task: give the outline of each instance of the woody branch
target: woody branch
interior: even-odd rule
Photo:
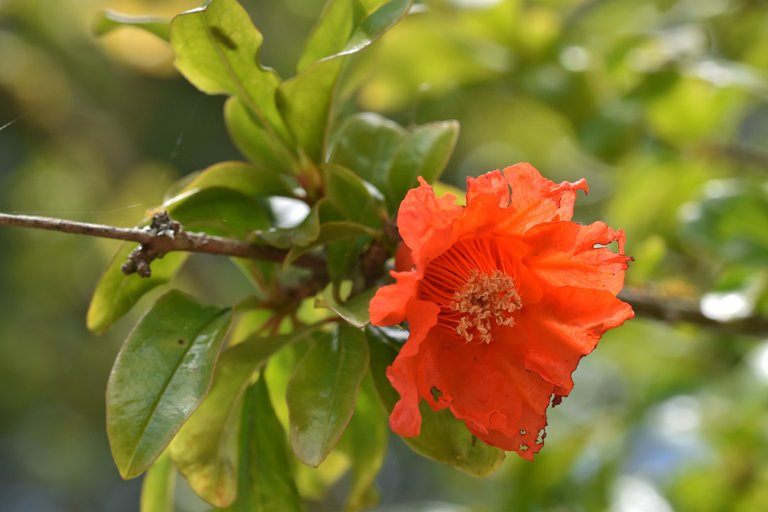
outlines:
[[[170,218],[167,212],[161,212],[154,215],[149,226],[142,228],[123,228],[105,225],[79,222],[47,217],[9,214],[0,213],[0,225],[4,225],[47,230],[134,242],[140,244],[129,256],[122,269],[125,274],[136,273],[143,277],[147,277],[151,274],[150,265],[153,260],[173,251],[214,254],[267,261],[282,262],[287,253],[281,250],[268,247],[258,246],[245,241],[221,237],[198,232],[187,231],[177,222]],[[314,256],[306,255],[293,262],[298,266],[319,270],[324,269],[324,263]]]
[[[167,211],[153,215],[151,225],[143,228],[125,228],[44,217],[0,213],[0,225],[5,225],[48,230],[135,242],[140,244],[129,256],[122,270],[127,274],[136,273],[144,277],[150,276],[150,262],[172,251],[214,254],[267,261],[282,262],[288,252],[282,250],[255,245],[245,241],[188,231],[168,216]],[[762,336],[768,334],[768,317],[754,316],[730,322],[720,322],[703,315],[695,300],[660,296],[638,289],[625,289],[618,297],[631,304],[637,315],[669,323],[686,322],[706,328],[732,333]],[[304,255],[293,264],[323,273],[325,268],[324,261],[312,255]]]

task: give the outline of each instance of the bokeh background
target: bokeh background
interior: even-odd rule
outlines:
[[[627,232],[627,252],[637,258],[627,277],[629,287],[671,303],[695,304],[708,317],[724,322],[768,313],[768,4],[760,0],[432,0],[417,3],[416,11],[355,60],[352,77],[359,88],[349,109],[377,111],[405,125],[445,119],[459,119],[462,132],[444,180],[460,187],[465,176],[528,160],[554,181],[588,178],[591,193],[578,199],[577,219],[586,222],[602,219]],[[608,334],[575,374],[575,392],[551,413],[546,447],[531,464],[511,456],[495,476],[481,481],[416,456],[395,437],[378,482],[382,492],[381,511],[744,511],[768,510],[768,332],[739,336],[725,323],[721,329],[639,318]],[[99,39],[90,32],[95,12],[107,8],[134,14],[172,15],[200,4],[197,0],[0,0],[0,211],[38,214],[126,226],[137,224],[175,179],[221,160],[239,158],[222,122],[222,99],[201,94],[176,74],[168,46],[137,30],[121,29]],[[104,391],[109,370],[120,343],[152,296],[106,335],[96,336],[85,330],[85,313],[95,282],[117,246],[115,242],[0,227],[0,509],[7,512],[137,511],[140,480],[122,482],[111,460],[104,427]],[[241,0],[265,37],[262,62],[291,77],[303,40],[323,6],[321,0]],[[248,293],[248,286],[226,261],[195,256],[179,277],[178,285],[212,302],[229,302]],[[182,512],[207,510],[181,484],[177,509]],[[342,484],[311,509],[334,511],[340,506]]]

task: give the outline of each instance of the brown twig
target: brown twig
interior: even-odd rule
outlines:
[[[642,290],[626,288],[618,295],[621,299],[631,304],[637,316],[663,321],[669,323],[690,323],[706,329],[710,329],[731,334],[740,334],[756,336],[763,336],[768,335],[768,318],[756,315],[727,322],[718,321],[703,315],[697,301],[690,299],[684,299],[677,297],[662,297]]]
[[[195,232],[188,232],[177,222],[172,220],[165,211],[154,215],[150,226],[143,228],[123,228],[44,217],[0,213],[0,225],[5,225],[48,230],[135,242],[140,244],[130,255],[122,269],[125,274],[137,273],[143,277],[150,276],[150,264],[154,259],[159,258],[172,251],[180,251],[223,255],[276,262],[282,262],[287,254],[285,251],[269,247],[259,246],[243,241]],[[324,271],[325,263],[317,257],[307,254],[295,261],[294,265],[320,271]]]

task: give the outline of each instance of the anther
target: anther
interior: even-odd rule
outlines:
[[[500,326],[514,326],[514,320],[512,313],[522,308],[521,298],[517,292],[514,280],[506,274],[498,270],[490,274],[482,274],[477,270],[473,269],[463,287],[455,293],[451,305],[451,309],[462,314],[455,331],[468,342],[472,341],[477,333],[482,342],[490,343],[493,324]]]

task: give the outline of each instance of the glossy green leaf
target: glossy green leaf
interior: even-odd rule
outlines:
[[[385,1],[377,0],[366,2],[351,2],[343,0],[332,0],[327,5],[308,39],[307,44],[299,60],[298,68],[300,72],[306,69],[314,62],[355,53],[368,46],[382,35],[407,13],[411,3],[409,0],[397,0]]]
[[[304,510],[304,506],[293,478],[292,467],[292,456],[288,447],[285,432],[274,411],[264,375],[246,391],[243,406],[240,436],[240,459],[238,489],[237,497],[234,503],[225,510],[228,512],[296,512]]]
[[[169,455],[165,451],[151,466],[144,477],[142,484],[140,503],[140,512],[174,512],[174,492],[176,477],[176,472]]]
[[[367,326],[370,322],[369,313],[369,304],[376,291],[375,288],[366,291],[352,298],[346,302],[339,304],[334,299],[329,286],[316,301],[316,307],[326,307],[332,310],[351,325],[360,328]]]
[[[238,150],[251,162],[264,169],[292,174],[296,169],[298,165],[290,153],[286,152],[259,120],[257,116],[253,114],[242,100],[236,97],[231,97],[225,102],[224,113],[225,123],[229,134]]]
[[[318,208],[315,206],[310,210],[305,218],[298,226],[291,228],[270,228],[266,230],[261,230],[254,233],[258,239],[268,244],[278,248],[287,249],[295,246],[300,247],[305,247],[317,239],[320,233],[320,229]]]
[[[131,15],[120,13],[110,10],[104,10],[96,13],[94,17],[92,28],[94,34],[98,36],[104,35],[116,29],[123,27],[133,27],[143,30],[168,42],[170,38],[170,19],[153,16],[143,16]]]
[[[152,263],[152,275],[148,278],[143,278],[135,274],[127,276],[122,272],[121,267],[127,260],[129,253],[137,246],[132,243],[124,243],[113,257],[99,280],[88,309],[86,323],[89,330],[98,333],[103,333],[116,321],[131,309],[141,297],[153,289],[170,281],[174,277],[189,255],[185,253],[178,252],[170,253]]]
[[[383,464],[387,448],[389,431],[387,419],[382,410],[372,381],[368,373],[362,382],[355,412],[339,444],[339,449],[346,454],[350,462],[350,485],[344,510],[349,512],[361,510],[375,506],[378,500],[378,493],[374,485],[375,479]]]
[[[306,337],[316,330],[318,326],[309,326],[288,334],[268,337],[252,337],[224,351],[219,361],[209,394],[197,410],[179,431],[170,446],[170,454],[177,468],[198,496],[215,506],[226,507],[234,502],[237,492],[238,464],[238,446],[243,396],[254,373],[262,367],[270,356],[283,347]]]
[[[420,436],[402,438],[416,452],[426,457],[455,467],[475,476],[485,476],[498,469],[505,455],[503,451],[486,444],[474,437],[463,423],[452,416],[448,409],[436,412],[429,407],[426,401],[422,400],[420,406],[422,420]],[[398,394],[390,384],[386,376],[386,367],[392,363],[397,354],[395,346],[377,329],[369,329],[367,333],[371,352],[371,373],[380,399],[387,411],[391,412],[399,398]]]
[[[388,176],[393,158],[408,135],[407,131],[396,123],[377,114],[365,112],[347,118],[339,129],[339,137],[334,149],[332,161],[353,170],[358,176],[372,184],[384,193],[389,190]]]
[[[286,398],[289,410],[291,446],[298,459],[310,466],[316,467],[322,462],[338,442],[354,411],[359,386],[368,366],[369,352],[364,334],[359,330],[347,325],[339,325],[334,334],[319,338],[299,364],[288,386]]]
[[[187,230],[243,238],[254,229],[267,227],[270,223],[269,216],[263,203],[230,189],[214,187],[196,191],[189,191],[167,201],[164,205],[174,219],[180,222]],[[135,244],[124,244],[110,262],[98,283],[90,304],[87,316],[87,327],[95,332],[103,332],[132,308],[141,297],[158,286],[170,281],[188,257],[188,253],[170,253],[152,263],[152,277],[142,278],[136,275],[125,276],[121,268]]]
[[[114,459],[123,478],[132,478],[145,471],[167,446],[173,436],[201,402],[211,384],[215,362],[231,320],[231,309],[201,305],[190,297],[177,291],[171,291],[156,302],[132,332],[118,354],[107,385],[107,430]]]
[[[377,200],[373,197],[360,177],[345,167],[333,164],[329,164],[323,168],[324,185],[326,197],[336,205],[345,219],[376,228],[380,227],[385,213]]]
[[[409,132],[395,123],[376,114],[362,113],[348,119],[340,128],[331,161],[350,169],[356,174],[376,187],[386,196],[390,211],[394,213],[408,190],[418,185],[417,177],[421,176],[429,182],[437,180],[447,164],[458,137],[458,123],[454,121],[439,122],[418,126]]]
[[[408,190],[418,185],[417,177],[420,176],[430,183],[439,178],[448,162],[458,138],[459,126],[457,121],[443,121],[420,126],[413,130],[394,156],[389,173],[389,188],[390,194],[387,198],[393,211],[399,204],[405,196]]]
[[[277,96],[278,107],[289,130],[296,141],[311,160],[318,163],[325,162],[325,151],[329,130],[335,86],[342,64],[341,60],[336,59],[317,63],[279,86]]]
[[[275,105],[274,96],[280,80],[273,70],[262,68],[257,59],[264,38],[253,24],[244,8],[235,0],[212,0],[203,7],[191,10],[174,18],[171,24],[171,40],[176,57],[176,66],[186,78],[202,91],[209,94],[226,94],[238,97],[258,119],[261,126],[268,134],[272,143],[277,144],[285,135],[285,129]]]
[[[209,188],[225,188],[233,190],[254,199],[270,196],[294,197],[293,185],[285,176],[264,168],[242,162],[228,161],[214,164],[199,173],[181,189],[178,193],[187,193]]]

